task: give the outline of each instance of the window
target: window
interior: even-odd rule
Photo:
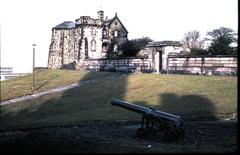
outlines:
[[[114,32],[114,37],[117,37],[118,35],[118,31],[116,29]]]
[[[104,30],[103,33],[105,37],[107,34],[107,30]]]
[[[92,28],[92,32],[91,30],[92,33],[90,34],[95,35],[96,33],[96,29]]]
[[[115,21],[115,25],[118,25],[117,21],[116,23]]]
[[[114,44],[114,52],[118,52],[118,45],[116,44]]]
[[[96,51],[96,41],[93,39],[91,42],[91,51]]]
[[[77,41],[74,41],[74,50],[75,50],[79,49],[77,48],[78,44],[77,46]]]
[[[102,52],[104,52],[104,53],[108,51],[108,45],[105,41],[102,45]]]

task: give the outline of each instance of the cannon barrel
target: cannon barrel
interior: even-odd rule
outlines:
[[[174,124],[178,126],[182,125],[183,122],[180,116],[175,115],[165,112],[154,109],[149,107],[145,107],[143,106],[137,105],[124,101],[117,99],[114,98],[111,103],[113,105],[119,106],[124,108],[135,112],[138,113],[149,116],[156,118],[154,119],[159,119],[173,122]]]

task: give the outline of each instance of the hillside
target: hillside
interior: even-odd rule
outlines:
[[[119,75],[119,76],[93,83],[89,83],[66,91],[61,93],[56,93],[43,96],[39,98],[1,107],[1,128],[10,127],[39,126],[43,125],[66,124],[88,120],[138,120],[140,116],[130,111],[113,106],[110,103],[113,98],[122,99],[134,103],[146,106],[151,106],[161,110],[183,116],[183,118],[190,120],[216,119],[220,117],[232,117],[236,116],[237,108],[237,77],[211,76],[176,75],[137,74],[127,74],[104,72],[90,72],[68,71],[59,70],[61,71],[48,71],[48,74],[43,74],[47,71],[38,73],[38,77],[42,74],[41,82],[49,80],[47,84],[39,90],[48,89],[57,85],[62,85],[74,82],[81,81],[107,76]],[[31,77],[23,77],[7,83],[17,83],[19,87],[25,87],[26,81]],[[25,88],[17,89],[13,89],[17,93],[21,93],[25,92]],[[5,92],[3,87],[2,94],[12,94]]]

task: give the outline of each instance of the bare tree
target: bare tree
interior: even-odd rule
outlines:
[[[185,34],[184,38],[182,39],[183,49],[185,50],[189,50],[191,51],[193,49],[203,49],[204,42],[205,41],[200,39],[200,35],[199,31],[193,30],[195,31],[190,31],[186,33]]]

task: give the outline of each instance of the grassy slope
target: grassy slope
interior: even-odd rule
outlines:
[[[1,128],[40,125],[60,124],[73,123],[86,120],[121,120],[125,119],[134,120],[141,118],[138,114],[118,107],[112,106],[110,103],[114,97],[126,100],[134,103],[148,106],[152,106],[164,111],[171,112],[175,114],[181,115],[185,118],[192,118],[215,117],[225,113],[236,113],[237,109],[237,77],[210,76],[169,75],[140,74],[131,74],[133,75],[123,76],[117,78],[105,80],[101,82],[88,84],[60,93],[43,96],[39,99],[31,100],[16,104],[9,105],[1,107]],[[83,75],[82,79],[88,79],[101,73],[93,73],[91,72]]]
[[[75,71],[67,70],[38,70],[36,73],[36,86],[37,92],[38,92],[65,85],[70,84],[77,82],[83,78],[88,72]],[[12,80],[2,81],[1,84],[1,98],[0,100],[2,101],[10,99],[21,96],[32,94],[32,74],[26,76],[18,77]],[[88,79],[85,78],[85,80],[92,79],[94,78],[112,74],[113,73],[99,72],[101,73],[94,72],[96,73],[91,73],[91,76],[88,76]]]

